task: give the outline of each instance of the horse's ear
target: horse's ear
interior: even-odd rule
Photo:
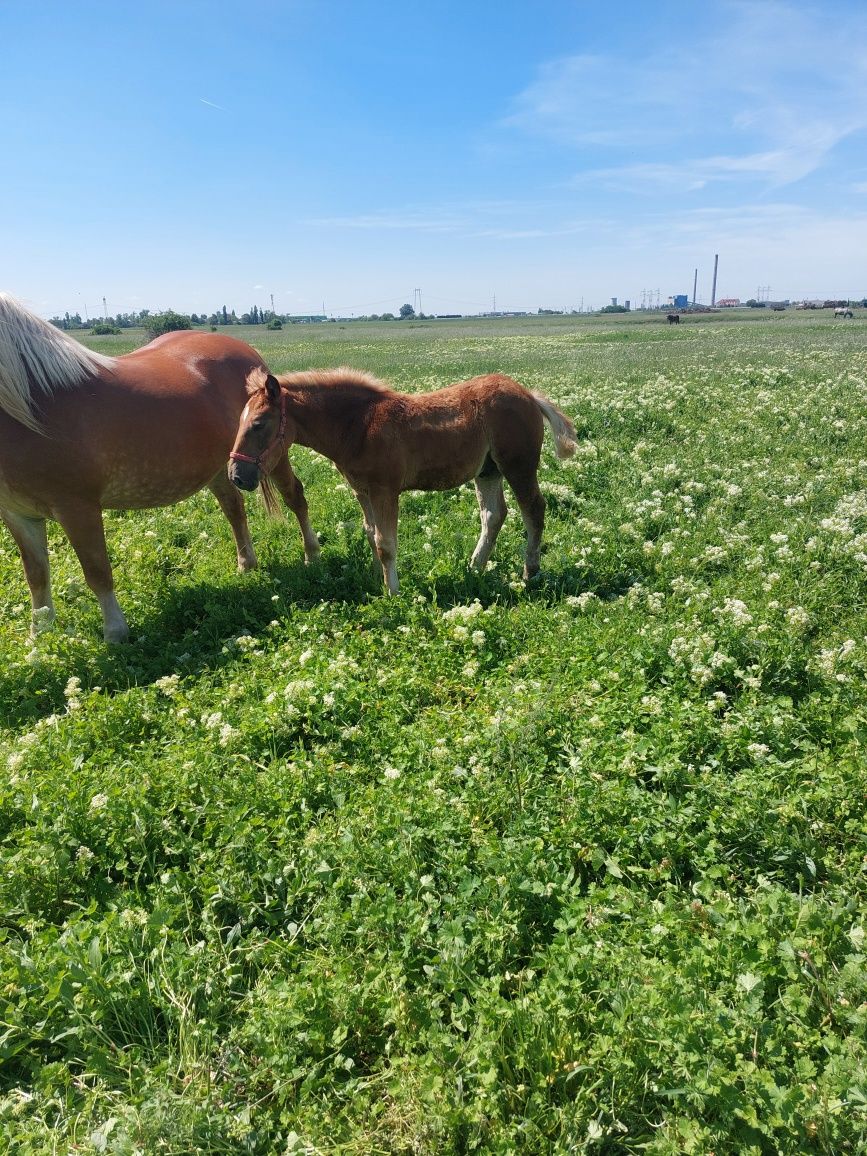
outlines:
[[[271,404],[275,404],[280,399],[280,386],[278,381],[272,374],[268,374],[265,381],[265,388],[268,399]]]

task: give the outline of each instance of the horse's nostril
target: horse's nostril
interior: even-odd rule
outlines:
[[[255,490],[258,484],[258,471],[252,471],[248,472],[241,469],[235,465],[229,467],[229,480],[238,488],[249,491]]]

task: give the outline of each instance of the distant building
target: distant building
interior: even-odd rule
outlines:
[[[717,300],[716,305],[721,308],[732,308],[740,306],[740,299],[736,298],[725,298]]]
[[[673,295],[672,301],[675,308],[684,309],[688,307],[689,300],[686,294]]]

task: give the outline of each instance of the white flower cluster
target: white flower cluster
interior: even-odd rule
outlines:
[[[736,598],[727,598],[721,607],[714,607],[712,613],[722,622],[739,627],[749,626],[753,621],[753,617],[744,602]]]

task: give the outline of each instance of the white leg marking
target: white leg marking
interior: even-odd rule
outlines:
[[[507,513],[501,475],[488,476],[474,479],[481,517],[481,533],[470,562],[471,566],[481,571],[485,568]]]

